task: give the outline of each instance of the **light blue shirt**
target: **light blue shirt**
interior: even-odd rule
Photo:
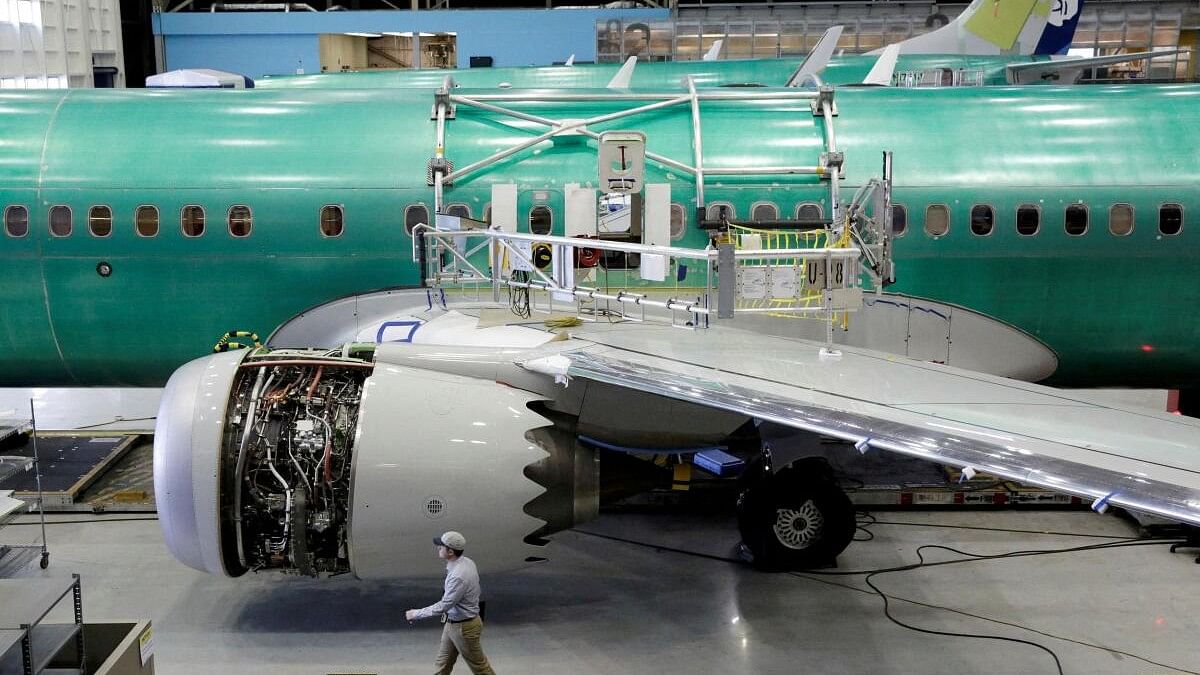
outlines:
[[[464,556],[446,563],[447,572],[445,580],[443,597],[439,602],[419,610],[414,619],[424,619],[445,613],[450,621],[460,621],[476,617],[479,613],[479,600],[481,589],[476,564],[469,558]]]

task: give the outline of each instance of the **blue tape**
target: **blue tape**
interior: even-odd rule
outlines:
[[[409,327],[408,335],[398,340],[389,340],[389,342],[406,342],[411,343],[417,329],[421,326],[422,322],[418,321],[409,320],[405,321],[392,321],[384,322],[377,331],[375,341],[377,344],[385,342],[383,338],[386,330],[392,327]]]
[[[1096,513],[1103,513],[1107,510],[1110,500],[1118,494],[1117,492],[1111,492],[1094,501],[1091,507]]]

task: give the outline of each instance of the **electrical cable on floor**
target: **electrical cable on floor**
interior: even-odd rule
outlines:
[[[1032,641],[995,635],[950,632],[923,628],[905,623],[895,618],[890,611],[890,601],[895,600],[964,615],[1032,632],[1055,639],[1123,655],[1157,666],[1195,675],[1199,673],[1160,663],[1139,655],[1059,636],[1023,626],[969,613],[938,605],[920,602],[889,595],[872,582],[873,577],[880,574],[907,571],[928,567],[1012,558],[1128,547],[1180,543],[1179,539],[1124,539],[1117,541],[1058,549],[1038,549],[1013,551],[1001,554],[978,554],[940,545],[924,545],[917,548],[918,563],[879,569],[843,571],[817,570],[787,573],[797,578],[824,583],[833,583],[808,575],[831,576],[864,576],[864,581],[884,602],[884,616],[900,627],[926,634],[1003,641],[1033,646],[1049,654],[1054,660],[1058,673],[1063,674],[1061,662],[1057,654],[1050,648]],[[574,528],[574,532],[624,543],[718,561],[742,564],[744,560],[659,545]],[[925,549],[943,549],[965,557],[948,561],[927,562],[924,557]],[[864,529],[872,524],[884,524],[869,513],[863,512],[861,522],[856,514],[856,529]],[[869,592],[849,585],[834,583],[838,586],[862,592]],[[1019,533],[1030,533],[1022,530],[1010,530]],[[1000,528],[993,528],[999,531],[1007,531]]]
[[[155,521],[159,520],[158,516],[123,517],[104,518],[98,517],[90,519],[56,520],[47,519],[45,523],[47,526],[61,524],[86,524],[106,522],[125,522],[148,521]],[[40,520],[21,520],[10,522],[5,526],[36,525],[41,525]],[[94,514],[98,516],[103,514]]]
[[[84,430],[118,423],[155,420],[157,416],[149,416],[151,417],[128,418],[116,418],[110,421],[87,425],[79,426],[64,431],[69,431]],[[112,431],[125,431],[123,430],[117,429]]]
[[[1121,535],[1105,535],[1052,531],[1030,530],[1007,528],[999,528],[976,526],[919,523],[896,521],[873,520],[870,524],[937,528],[973,530],[1028,534],[1048,535],[1125,540],[1130,537]]]
[[[868,512],[856,512],[856,529],[853,537],[853,541],[860,542],[872,541],[875,537],[874,533],[867,528],[877,522],[874,516]],[[861,531],[865,536],[861,537],[857,534]]]

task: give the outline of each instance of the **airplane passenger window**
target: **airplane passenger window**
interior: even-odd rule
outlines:
[[[88,222],[89,231],[93,236],[100,237],[106,237],[110,235],[112,231],[112,211],[110,207],[106,206],[92,206],[89,211]]]
[[[950,214],[948,206],[939,204],[928,205],[926,210],[924,227],[926,234],[935,237],[939,237],[948,233],[950,226]]]
[[[25,237],[28,233],[29,212],[25,206],[10,206],[5,209],[4,217],[6,230],[7,234],[12,237]]]
[[[1040,227],[1040,209],[1037,205],[1025,204],[1018,207],[1016,214],[1016,227],[1017,231],[1020,235],[1031,236],[1037,234]]]
[[[250,235],[252,228],[252,213],[250,207],[243,205],[234,205],[229,209],[227,217],[228,228],[231,235],[235,237],[245,237]]]
[[[138,235],[144,237],[156,237],[159,231],[159,211],[157,207],[146,205],[138,207],[135,213],[135,227]]]
[[[670,207],[670,236],[672,241],[676,241],[683,238],[686,232],[686,211],[684,205],[677,203],[672,203]]]
[[[59,237],[66,237],[71,234],[73,227],[73,219],[70,207],[62,205],[51,207],[49,214],[49,229],[52,236]]]
[[[446,207],[446,214],[462,218],[471,218],[471,213],[470,208],[467,204],[459,203],[451,204]]]
[[[759,202],[752,206],[752,220],[757,222],[779,220],[779,215],[778,209],[774,204],[767,202]]]
[[[1134,225],[1134,211],[1132,206],[1128,204],[1114,204],[1109,211],[1109,229],[1111,234],[1115,236],[1124,236],[1128,235],[1133,231]]]
[[[907,214],[906,207],[901,204],[892,204],[892,230],[893,236],[898,237],[904,235],[907,229]]]
[[[1088,209],[1086,205],[1082,204],[1069,204],[1065,210],[1065,217],[1064,224],[1066,233],[1073,236],[1083,235],[1088,230]]]
[[[1176,235],[1180,233],[1182,229],[1184,218],[1183,209],[1180,204],[1161,204],[1159,211],[1159,232],[1164,235]]]
[[[414,228],[419,224],[429,224],[429,215],[428,208],[423,204],[414,204],[406,207],[404,215],[404,225],[406,233],[412,235]]]
[[[971,230],[973,234],[980,236],[985,236],[992,233],[994,222],[994,210],[990,205],[978,204],[972,207],[971,214]]]
[[[543,235],[547,235],[551,233],[553,224],[553,218],[551,209],[547,206],[543,205],[537,205],[532,208],[529,214],[529,230],[532,234]]]
[[[801,203],[797,205],[796,214],[796,219],[802,221],[814,223],[823,219],[823,210],[820,204],[812,203]]]
[[[732,204],[727,202],[713,202],[707,207],[706,216],[706,220],[712,221],[731,220],[736,220],[736,212]]]
[[[198,237],[204,235],[205,223],[205,212],[202,206],[195,205],[189,205],[182,208],[180,217],[183,234],[187,237]]]
[[[344,229],[343,210],[341,206],[337,205],[326,205],[321,208],[320,215],[320,231],[323,236],[328,237],[337,237],[341,235]]]

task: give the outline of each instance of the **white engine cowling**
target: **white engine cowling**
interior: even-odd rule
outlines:
[[[570,523],[571,502],[564,501],[565,514],[549,513],[545,477],[572,473],[544,470],[548,462],[572,449],[541,448],[533,439],[545,437],[530,431],[550,424],[527,406],[538,396],[497,382],[402,365],[290,351],[265,354],[230,353],[207,356],[184,365],[172,376],[164,392],[156,428],[154,470],[160,521],[168,547],[179,561],[201,571],[230,577],[266,568],[312,575],[350,572],[361,578],[376,579],[440,574],[442,566],[433,554],[432,538],[449,529],[466,534],[469,554],[486,561],[489,571],[518,567],[542,554],[540,535],[550,532],[547,522]]]

